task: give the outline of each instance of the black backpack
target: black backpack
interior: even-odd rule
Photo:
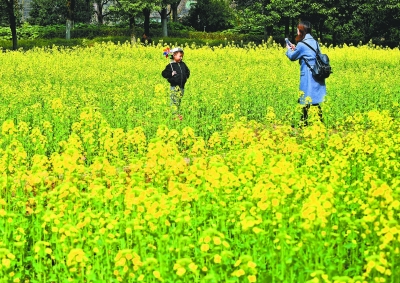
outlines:
[[[306,45],[316,53],[316,57],[315,64],[312,68],[306,59],[304,59],[307,65],[311,71],[313,75],[314,78],[318,81],[322,81],[327,78],[329,77],[332,72],[332,69],[330,65],[328,56],[327,55],[320,52],[318,42],[317,45],[317,51],[304,41],[300,41]]]

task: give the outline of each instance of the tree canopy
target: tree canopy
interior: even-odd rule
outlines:
[[[328,36],[332,37],[332,42],[336,43],[351,42],[356,40],[366,42],[373,38],[380,38],[384,40],[400,41],[400,32],[398,28],[400,25],[400,2],[397,0],[356,0],[352,1],[342,0],[270,0],[237,0],[236,15],[236,28],[248,30],[256,30],[263,26],[266,35],[273,34],[275,29],[283,29],[280,35],[289,36],[295,36],[297,23],[301,20],[307,20],[312,23],[314,32],[318,37],[323,38]]]
[[[317,37],[335,44],[361,41],[365,43],[371,39],[396,42],[400,42],[400,0],[356,0],[352,1],[342,0],[229,0],[197,0],[192,6],[187,17],[183,18],[182,23],[200,31],[212,32],[229,29],[233,32],[251,33],[258,35],[263,35],[265,39],[270,36],[294,38],[297,24],[300,20],[309,20],[313,25],[313,32]],[[64,24],[67,19],[77,22],[88,23],[97,14],[98,23],[103,24],[104,8],[111,12],[113,16],[108,22],[113,19],[134,28],[135,19],[141,18],[145,33],[149,34],[151,12],[156,12],[160,14],[163,29],[162,36],[168,36],[167,21],[178,21],[178,5],[184,0],[32,0],[29,23],[41,25]],[[21,13],[17,0],[0,0],[0,21],[1,25],[13,26],[18,25]],[[16,24],[9,24],[12,20]]]
[[[232,23],[233,17],[233,10],[230,5],[232,1],[220,0],[198,0],[196,4],[190,9],[188,18],[186,19],[186,23],[191,26],[198,30],[205,31],[211,31],[209,32],[219,31],[233,27]]]

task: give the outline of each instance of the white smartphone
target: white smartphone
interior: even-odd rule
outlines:
[[[287,45],[292,46],[292,43],[287,39],[289,38],[285,38],[285,41]]]

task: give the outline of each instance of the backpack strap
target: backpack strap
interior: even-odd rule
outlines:
[[[304,58],[303,59],[304,61],[310,70],[312,70],[312,68],[308,62],[308,60]]]
[[[317,44],[317,48],[318,52],[312,47],[307,43],[305,41],[301,41],[298,43],[303,43],[307,46],[317,54],[320,52],[318,43],[316,40]]]
[[[317,44],[317,48],[318,52],[311,46],[307,43],[305,41],[301,41],[298,43],[302,43],[306,45],[307,46],[316,53],[316,56],[319,52],[320,54],[319,45],[317,41],[316,40]],[[301,59],[305,59],[304,60],[306,64],[309,68],[311,71],[312,69],[312,68],[308,62],[308,60],[304,58]]]

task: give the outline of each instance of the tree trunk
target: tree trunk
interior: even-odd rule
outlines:
[[[285,37],[289,38],[289,40],[292,40],[292,34],[290,34],[290,19],[289,17],[285,17]]]
[[[295,37],[297,36],[297,26],[295,22],[295,18],[292,18],[292,24],[291,28],[292,30],[292,34],[296,36]]]
[[[86,0],[86,5],[87,11],[88,13],[93,11],[93,6],[92,2],[91,4],[92,0]],[[87,19],[87,22],[89,25],[92,20],[92,17],[91,16],[87,18],[85,16],[85,19]]]
[[[18,46],[17,42],[16,23],[16,19],[14,11],[14,0],[7,0],[6,2],[8,15],[9,17],[9,22],[12,35],[13,50],[17,50]]]
[[[134,28],[135,24],[135,19],[133,15],[132,14],[129,18],[129,28],[132,30]]]
[[[75,0],[69,0],[67,4],[67,12],[66,29],[66,39],[69,40],[70,38],[70,33],[73,26],[74,15],[75,5]]]
[[[337,35],[334,29],[332,32],[332,42],[333,46],[336,46],[337,40]]]
[[[72,20],[68,19],[66,21],[66,38],[68,41],[71,37],[71,29],[73,24]]]
[[[167,37],[168,35],[168,31],[167,24],[168,18],[167,7],[163,7],[160,14],[161,15],[162,29],[162,35],[163,37]]]
[[[268,26],[266,25],[264,25],[264,39],[266,43],[268,39]]]
[[[96,8],[97,19],[99,24],[103,25],[104,21],[103,14],[103,7],[100,1],[98,2],[96,2],[97,10]]]
[[[174,2],[176,3],[171,4],[172,16],[172,20],[173,22],[177,22],[178,20],[178,9],[179,1],[178,3]]]
[[[268,39],[268,28],[266,22],[264,25],[264,39],[266,43]],[[262,15],[266,15],[265,4],[264,2],[266,1],[262,1],[262,12],[261,10]]]
[[[321,19],[318,23],[317,38],[317,39],[322,41],[322,35],[323,37],[322,31],[324,23],[323,19],[322,21]]]
[[[150,34],[150,13],[151,13],[150,9],[145,8],[143,11],[144,17],[144,34],[148,37]]]
[[[129,25],[131,32],[131,44],[132,46],[136,44],[136,33],[135,24],[135,20],[133,15],[131,15],[129,19]]]
[[[104,24],[104,20],[101,10],[98,15],[97,13],[98,22],[101,26],[102,25]]]

